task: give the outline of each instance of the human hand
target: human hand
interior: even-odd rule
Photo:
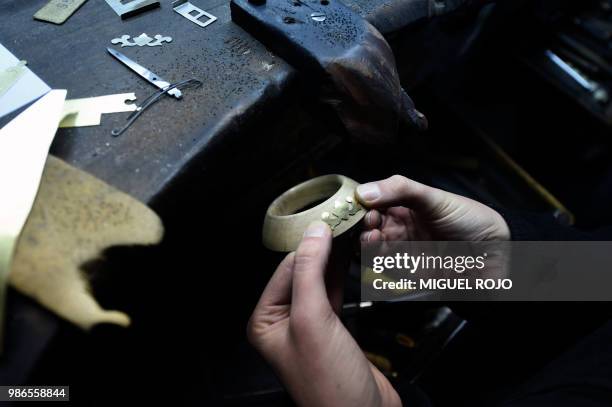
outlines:
[[[330,228],[324,222],[314,222],[307,230],[301,243],[296,252],[290,254],[281,262],[265,289],[250,319],[247,330],[249,340],[275,370],[297,404],[301,406],[332,406],[336,407],[351,406],[402,406],[399,397],[388,381],[366,358],[356,342],[346,329],[336,314],[331,304],[337,303],[338,290],[327,290],[325,282],[325,272],[331,250],[332,236]]]
[[[360,185],[357,189],[357,198],[369,209],[364,221],[366,230],[361,234],[361,240],[366,242],[411,240],[416,241],[443,240],[476,241],[495,241],[510,240],[510,231],[507,224],[500,214],[491,208],[471,199],[424,185],[399,175],[396,175],[384,180]]]

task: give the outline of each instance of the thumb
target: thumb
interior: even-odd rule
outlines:
[[[309,225],[304,234],[302,241],[296,251],[294,259],[292,293],[292,305],[291,312],[293,317],[301,318],[302,316],[315,315],[320,311],[330,306],[327,295],[324,276],[332,244],[332,233],[330,227],[325,223],[318,220]]]
[[[366,207],[373,208],[386,208],[398,206],[403,206],[414,210],[417,212],[429,213],[434,211],[445,202],[446,192],[417,182],[402,176],[395,175],[387,179],[380,181],[363,184],[358,186],[356,192],[357,197]]]

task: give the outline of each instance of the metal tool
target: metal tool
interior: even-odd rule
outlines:
[[[152,84],[162,90],[168,89],[168,94],[178,99],[182,99],[182,93],[178,88],[174,87],[170,89],[171,83],[165,80],[158,75],[130,59],[121,53],[111,48],[107,48],[107,51],[115,58]]]
[[[550,50],[546,50],[545,53],[546,57],[576,82],[581,87],[592,94],[593,98],[599,103],[608,103],[609,98],[608,92],[597,83],[588,78],[556,54]]]
[[[340,1],[320,0],[316,1],[260,0],[230,0],[231,20],[252,35],[275,54],[305,73],[304,78],[311,81],[310,92],[317,92],[333,106],[353,139],[372,144],[395,141],[403,132],[400,126],[423,131],[427,126],[427,120],[415,107],[412,100],[402,87],[392,50],[380,32],[352,8]]]
[[[187,0],[175,0],[172,4],[174,11],[198,25],[202,27],[205,27],[211,24],[217,20],[217,17],[193,5]],[[207,17],[207,20],[203,21],[199,19],[204,16]]]
[[[146,98],[140,106],[128,116],[126,124],[123,127],[111,130],[111,134],[116,137],[120,135],[127,130],[142,113],[161,98],[166,93],[168,93],[172,90],[178,90],[179,88],[198,87],[202,85],[201,81],[194,79],[189,79],[171,85],[167,88],[158,91]]]
[[[601,69],[608,74],[612,76],[612,66],[601,56],[597,53],[592,50],[577,39],[564,34],[558,34],[558,37],[561,42],[596,65]]]
[[[144,11],[155,8],[160,7],[160,3],[159,0],[105,0],[107,3],[115,12],[118,15],[123,19],[130,17]]]
[[[165,80],[159,76],[130,59],[121,53],[111,48],[107,48],[107,51],[114,57],[145,79],[160,89],[156,92],[144,100],[127,119],[127,123],[122,127],[117,129],[113,129],[111,133],[114,136],[118,136],[128,129],[135,120],[149,107],[155,103],[165,94],[171,95],[177,99],[182,99],[181,89],[186,87],[201,86],[202,82],[195,79],[189,79],[172,84]]]
[[[564,58],[580,69],[592,75],[598,75],[601,71],[600,67],[569,49],[564,47],[557,48],[557,53],[563,58]]]

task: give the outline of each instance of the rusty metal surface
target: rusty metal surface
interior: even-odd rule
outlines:
[[[420,130],[427,127],[426,117],[415,109],[414,104],[401,86],[394,56],[389,45],[378,30],[353,10],[339,1],[319,0],[266,0],[263,4],[249,0],[231,0],[231,7],[233,20],[297,69],[304,72],[304,78],[315,85],[320,84],[352,137],[360,141],[372,144],[394,141],[398,136],[401,123]]]

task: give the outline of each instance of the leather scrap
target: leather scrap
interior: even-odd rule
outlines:
[[[86,330],[99,323],[110,323],[126,327],[131,323],[127,313],[102,308],[93,296],[86,275],[78,268],[84,263],[99,257],[106,248],[119,245],[149,245],[159,243],[163,235],[163,226],[158,216],[144,204],[89,174],[72,166],[53,156],[49,156],[45,168],[38,195],[17,244],[8,283],[22,293],[31,297],[59,316]]]

